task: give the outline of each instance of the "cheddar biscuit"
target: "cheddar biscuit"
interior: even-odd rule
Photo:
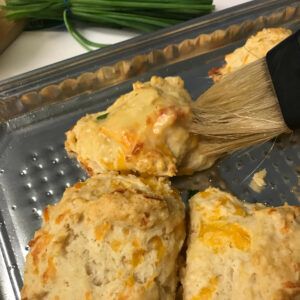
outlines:
[[[192,119],[191,105],[192,101],[190,96],[184,88],[184,82],[178,77],[168,77],[164,79],[155,76],[148,82],[144,83],[138,82],[133,84],[133,91],[120,97],[117,101],[104,112],[87,115],[79,120],[75,126],[67,132],[67,138],[65,144],[65,148],[70,155],[74,155],[84,168],[88,171],[90,175],[114,171],[126,173],[135,173],[158,176],[173,176],[177,174],[190,174],[196,171],[210,167],[216,158],[201,154],[201,143],[199,137],[189,133],[189,126]]]
[[[237,70],[239,68],[266,56],[267,52],[289,36],[292,33],[291,30],[283,28],[265,28],[249,38],[246,42],[244,46],[238,48],[231,53],[225,56],[225,65],[220,68],[216,68],[210,71],[210,75],[215,82],[219,81],[222,77]]]
[[[197,194],[190,199],[190,227],[188,239],[187,261],[182,279],[184,294],[184,300],[200,300],[204,299],[219,300],[276,300],[299,299],[300,293],[300,207],[285,206],[277,207],[266,207],[261,204],[245,204],[229,194],[214,188],[210,188],[205,191]]]
[[[184,206],[177,192],[171,188],[169,183],[166,179],[144,178],[139,179],[133,175],[119,176],[106,174],[94,176],[86,181],[77,183],[72,187],[66,190],[60,202],[53,206],[49,206],[44,212],[43,223],[41,229],[37,231],[30,244],[31,248],[26,260],[24,284],[22,291],[22,299],[31,300],[39,299],[64,300],[94,300],[151,299],[174,299],[177,282],[177,258],[185,237],[184,220]]]

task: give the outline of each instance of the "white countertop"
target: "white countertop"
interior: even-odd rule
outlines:
[[[72,38],[68,32],[64,31],[52,31],[48,29],[39,31],[23,32],[16,40],[0,57],[0,80],[1,80],[47,65],[84,53],[87,51]],[[123,30],[116,30],[104,28],[88,27],[80,31],[84,34],[83,35],[93,41],[106,44],[112,44],[129,39],[137,35],[137,33]],[[217,10],[220,10],[250,1],[251,0],[213,0]]]

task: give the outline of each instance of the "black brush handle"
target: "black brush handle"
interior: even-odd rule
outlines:
[[[266,57],[268,67],[276,93],[286,125],[291,129],[300,129],[300,30],[299,30],[269,51]]]

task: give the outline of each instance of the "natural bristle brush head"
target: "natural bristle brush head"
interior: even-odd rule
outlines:
[[[232,152],[236,150],[267,141],[283,133],[287,133],[291,131],[287,126],[283,118],[267,65],[265,58],[256,61],[234,72],[223,77],[222,80],[216,83],[195,101],[192,108],[194,117],[190,131],[203,137],[203,147],[208,155],[221,155]]]

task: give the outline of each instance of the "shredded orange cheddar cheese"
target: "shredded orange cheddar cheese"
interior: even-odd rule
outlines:
[[[113,240],[110,245],[113,250],[113,251],[118,252],[122,244],[122,242],[118,240]]]
[[[132,287],[134,285],[135,281],[134,276],[131,274],[127,279],[125,283],[127,285],[125,286]]]
[[[34,264],[37,265],[39,260],[39,256],[48,245],[52,239],[52,234],[51,236],[48,232],[44,232],[42,233],[29,243],[29,244],[32,248],[31,255],[32,255]]]
[[[133,267],[135,267],[139,265],[142,261],[144,258],[145,251],[144,249],[141,249],[134,251],[134,254],[133,252],[131,263]]]
[[[222,250],[226,247],[230,245],[240,250],[245,251],[249,250],[251,240],[250,236],[247,231],[237,224],[232,223],[228,223],[220,221],[216,221],[218,222],[204,223],[202,224],[200,229],[199,236],[202,242],[213,249],[216,253]]]
[[[94,234],[95,232],[95,239],[98,241],[104,240],[103,239],[107,233],[111,228],[111,224],[107,223],[103,223],[103,224],[96,226],[95,229]]]
[[[55,223],[58,224],[60,224],[63,220],[70,212],[70,210],[68,210],[62,213],[55,219]]]
[[[56,274],[56,269],[55,264],[53,260],[53,257],[49,257],[51,258],[48,258],[48,262],[46,271],[45,271],[42,276],[43,282],[45,285],[49,280],[54,278]]]
[[[139,240],[136,239],[132,241],[132,246],[135,248],[139,248],[140,246],[140,244]]]
[[[45,222],[48,222],[49,220],[49,209],[50,208],[46,207],[43,213],[43,217]]]
[[[212,297],[217,287],[218,282],[218,278],[216,277],[214,277],[210,279],[207,286],[201,289],[198,294],[192,297],[192,300],[208,300],[212,299]]]
[[[92,300],[92,293],[89,291],[85,293],[85,300]]]
[[[165,253],[165,248],[163,243],[160,237],[158,236],[154,236],[150,241],[151,244],[153,244],[154,248],[157,252],[157,256],[158,260],[161,260],[163,257]]]
[[[207,198],[211,195],[211,192],[207,190],[205,191],[199,193],[199,194],[202,198],[206,199]]]

